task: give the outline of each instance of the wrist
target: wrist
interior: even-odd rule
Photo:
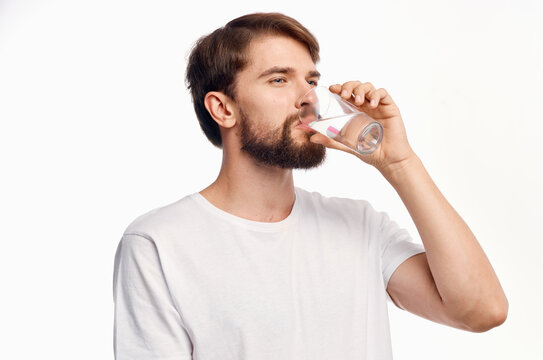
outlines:
[[[378,169],[385,178],[393,185],[399,182],[409,174],[415,171],[419,171],[421,167],[423,167],[422,163],[419,157],[414,153],[413,153],[401,160],[393,162],[382,167]]]

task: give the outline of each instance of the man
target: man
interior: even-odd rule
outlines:
[[[376,212],[367,201],[325,197],[294,187],[292,169],[317,167],[325,159],[325,147],[341,149],[333,140],[309,130],[296,118],[302,95],[318,83],[318,42],[298,21],[281,14],[257,14],[242,16],[198,41],[189,58],[187,80],[201,127],[210,141],[223,150],[223,163],[216,181],[201,191],[140,216],[128,226],[117,249],[114,274],[115,328],[114,348],[118,359],[392,359],[386,299],[403,309],[433,321],[474,332],[485,331],[506,321],[508,304],[495,273],[473,234],[439,191],[408,143],[400,112],[388,92],[367,82],[352,81],[331,86],[330,90],[357,105],[383,125],[385,135],[378,150],[359,159],[377,168],[397,191],[417,226],[423,245],[417,244],[384,213]]]

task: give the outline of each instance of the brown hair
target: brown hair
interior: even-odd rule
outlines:
[[[242,16],[233,20],[210,34],[202,37],[196,42],[189,56],[186,74],[186,84],[191,93],[196,114],[202,130],[213,145],[222,148],[222,141],[218,125],[212,118],[204,105],[204,99],[206,94],[211,91],[217,91],[222,92],[234,100],[236,96],[236,76],[248,63],[246,51],[252,39],[261,35],[283,35],[299,41],[306,46],[314,63],[319,61],[319,46],[315,37],[295,19],[279,13],[255,13]]]

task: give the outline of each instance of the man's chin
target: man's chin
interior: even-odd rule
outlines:
[[[323,163],[326,157],[326,147],[320,144],[316,144],[312,143],[308,140],[291,141],[288,143],[284,143],[279,146],[269,147],[264,147],[245,146],[241,149],[248,152],[250,156],[260,164],[286,169],[302,169],[306,170],[318,167]]]
[[[306,142],[299,144],[298,149],[298,155],[296,165],[291,168],[298,169],[309,169],[319,167],[324,161],[326,157],[326,148],[324,145],[312,143],[308,140],[312,133],[310,133]]]
[[[291,133],[291,141],[290,146],[285,146],[285,149],[290,147],[291,153],[297,153],[292,157],[297,159],[296,165],[291,168],[298,169],[307,169],[319,167],[324,162],[326,155],[326,147],[321,144],[311,143],[310,138],[316,133],[313,129],[309,128],[311,131],[307,130],[302,127],[296,127]]]

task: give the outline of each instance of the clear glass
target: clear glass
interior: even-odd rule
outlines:
[[[301,102],[301,107],[299,111],[299,117],[301,122],[319,133],[323,134],[354,151],[362,155],[366,155],[370,154],[378,148],[383,136],[383,128],[381,124],[355,106],[323,86],[316,86],[302,97]]]

